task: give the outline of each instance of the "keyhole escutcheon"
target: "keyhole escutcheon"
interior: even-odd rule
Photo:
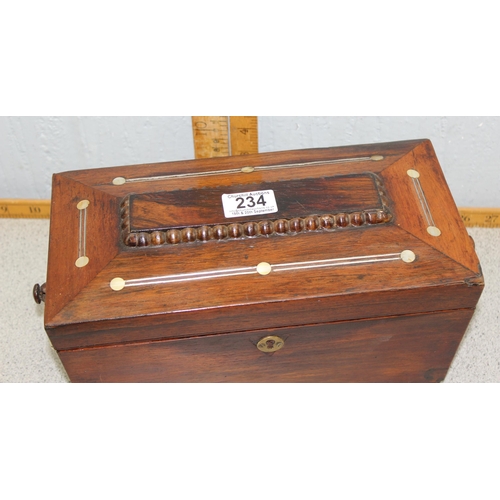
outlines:
[[[284,346],[284,340],[277,336],[267,336],[258,341],[257,348],[263,352],[274,352],[280,349]]]

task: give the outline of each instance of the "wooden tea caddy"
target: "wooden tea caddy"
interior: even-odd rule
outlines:
[[[65,172],[53,176],[47,285],[36,290],[37,301],[45,295],[45,329],[72,382],[438,382],[443,380],[465,332],[484,285],[479,262],[429,140],[413,141],[293,151]]]

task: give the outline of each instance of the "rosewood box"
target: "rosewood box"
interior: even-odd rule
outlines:
[[[455,205],[432,146],[428,139],[402,142],[304,150],[65,172],[53,176],[48,272],[45,294],[45,329],[72,382],[442,382],[469,323],[484,285],[478,258]]]

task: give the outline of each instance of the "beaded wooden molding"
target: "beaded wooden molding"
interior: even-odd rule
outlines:
[[[386,194],[382,179],[373,173],[366,173],[373,179],[379,202],[378,207],[374,207],[364,210],[349,211],[321,214],[313,214],[302,217],[286,217],[221,224],[193,225],[160,229],[147,229],[135,230],[131,229],[131,220],[130,195],[124,198],[121,203],[121,233],[123,243],[129,247],[142,247],[180,244],[184,243],[215,241],[234,239],[293,235],[318,231],[325,231],[329,232],[382,224],[390,222],[393,216],[389,207],[390,202]]]

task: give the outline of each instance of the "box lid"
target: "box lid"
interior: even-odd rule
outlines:
[[[483,284],[479,263],[429,140],[418,140],[379,144],[304,150],[66,172],[54,175],[46,295],[45,326],[55,348],[64,349],[307,324],[416,313],[475,306]]]

